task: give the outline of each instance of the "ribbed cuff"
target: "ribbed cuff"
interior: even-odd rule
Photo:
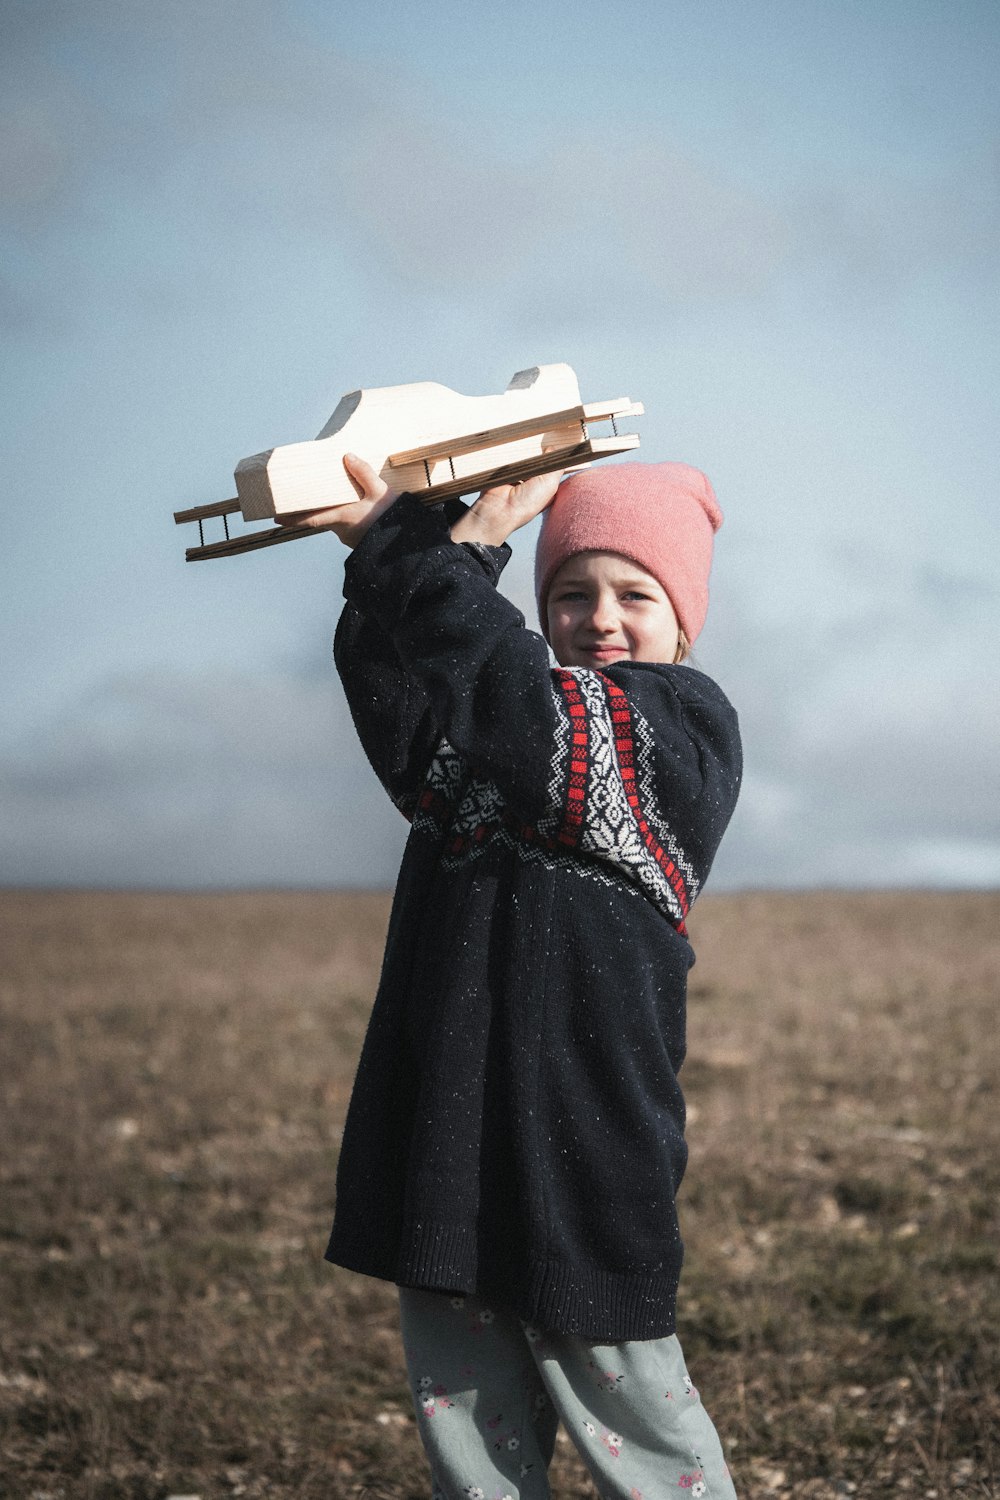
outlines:
[[[463,540],[460,545],[465,548],[479,561],[490,580],[496,585],[503,568],[511,556],[511,549],[506,542],[499,546],[472,540]]]

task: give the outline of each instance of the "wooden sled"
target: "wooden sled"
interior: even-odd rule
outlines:
[[[643,406],[626,398],[582,404],[576,375],[567,364],[551,364],[519,371],[500,396],[468,397],[431,382],[353,391],[344,396],[316,440],[281,446],[241,460],[235,471],[237,498],[174,513],[175,523],[198,523],[200,545],[186,549],[186,561],[227,556],[323,533],[308,527],[276,527],[230,536],[228,518],[238,513],[248,522],[355,502],[358,497],[343,467],[344,454],[353,451],[370,463],[394,491],[414,493],[427,504],[561,469],[573,468],[639,447],[638,435],[618,432],[618,420],[643,414]],[[221,517],[226,538],[205,544],[203,522]],[[611,436],[593,436],[592,425],[610,423]]]

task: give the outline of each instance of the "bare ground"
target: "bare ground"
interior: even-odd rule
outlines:
[[[390,901],[381,893],[164,895],[0,891],[0,1012],[3,1034],[0,1338],[0,1493],[15,1500],[165,1500],[169,1496],[421,1500],[429,1494],[401,1364],[392,1288],[324,1264],[338,1136],[378,968]],[[820,893],[703,897],[695,913],[688,1061],[682,1076],[690,1106],[691,1163],[680,1201],[687,1252],[678,1330],[698,1384],[727,1446],[741,1497],[1000,1496],[1000,1046],[997,1039],[1000,893]],[[594,1496],[575,1454],[562,1442],[551,1477],[559,1500]]]

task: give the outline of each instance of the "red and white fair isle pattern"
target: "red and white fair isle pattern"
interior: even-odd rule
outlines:
[[[494,782],[471,774],[463,759],[445,738],[441,740],[413,812],[413,828],[443,839],[442,868],[453,868],[479,855],[489,840],[500,838],[524,859],[534,859],[622,889],[623,876],[631,889],[651,900],[683,934],[684,920],[699,888],[695,873],[673,835],[657,799],[655,777],[655,738],[650,726],[613,681],[600,671],[584,668],[556,668],[551,673],[557,732],[548,785],[548,804],[534,827],[523,823],[512,813]]]

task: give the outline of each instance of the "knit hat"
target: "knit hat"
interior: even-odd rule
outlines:
[[[706,474],[682,462],[632,463],[586,468],[564,480],[544,513],[535,556],[535,592],[543,636],[548,640],[546,601],[553,576],[565,560],[578,552],[593,550],[617,552],[630,558],[661,582],[688,641],[692,644],[704,624],[708,603],[708,582],[714,534],[724,519]]]

